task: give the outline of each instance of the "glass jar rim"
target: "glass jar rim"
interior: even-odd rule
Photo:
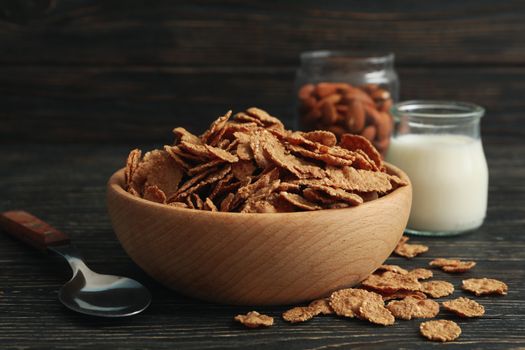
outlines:
[[[444,120],[459,119],[479,118],[483,117],[485,110],[483,107],[469,102],[442,100],[411,100],[397,103],[389,110],[395,119],[399,120],[402,116],[406,116],[421,119],[440,119]]]
[[[384,63],[392,62],[395,58],[395,54],[391,52],[380,53],[378,52],[374,52],[342,50],[315,50],[311,51],[305,51],[300,54],[300,59],[303,61],[332,58],[343,58],[351,60],[355,62],[370,62],[379,64]]]

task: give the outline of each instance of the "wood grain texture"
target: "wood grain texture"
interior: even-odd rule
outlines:
[[[248,306],[232,306],[201,302],[175,293],[152,280],[127,257],[112,231],[105,203],[105,183],[113,171],[123,166],[129,147],[110,145],[77,145],[5,144],[0,155],[0,209],[25,208],[71,236],[72,240],[82,251],[88,265],[98,272],[129,276],[143,282],[153,293],[153,304],[144,313],[124,320],[101,320],[76,314],[66,309],[57,300],[57,290],[69,277],[69,267],[61,261],[39,253],[0,233],[0,342],[4,348],[69,348],[90,349],[110,346],[115,349],[210,349],[214,348],[295,349],[353,348],[366,349],[385,349],[398,348],[417,349],[441,346],[424,340],[418,333],[419,320],[399,321],[392,327],[375,327],[364,322],[333,317],[320,317],[303,324],[291,325],[281,320],[280,315],[287,307],[258,307],[257,310],[276,317],[276,326],[266,330],[248,331],[233,322],[232,316],[255,309]],[[479,230],[463,236],[448,238],[412,238],[413,242],[429,244],[430,251],[412,261],[393,256],[387,261],[407,268],[425,267],[431,259],[441,257],[472,259],[479,262],[475,269],[464,275],[450,275],[435,270],[435,278],[451,281],[457,289],[453,295],[442,300],[468,295],[459,289],[462,278],[489,277],[503,279],[509,286],[509,294],[504,297],[489,297],[475,298],[486,307],[486,316],[475,320],[459,320],[442,310],[442,317],[457,320],[463,330],[461,337],[446,348],[463,349],[505,349],[525,347],[525,237],[523,233],[525,225],[525,145],[518,141],[513,143],[492,143],[485,146],[491,176],[487,220]],[[155,145],[143,145],[144,150]]]
[[[25,67],[8,66],[0,68],[0,95],[3,107],[0,111],[0,143],[15,142],[103,142],[135,144],[152,142],[167,143],[172,141],[171,129],[179,124],[199,134],[218,116],[231,108],[237,111],[253,106],[264,108],[283,119],[287,127],[292,127],[294,96],[293,90],[294,68],[209,68],[205,69],[156,67]],[[521,97],[525,88],[525,68],[472,67],[456,68],[400,68],[402,99],[447,99],[471,101],[487,108],[487,114],[482,123],[482,130],[486,142],[511,142],[525,138],[525,131],[520,126],[523,122],[525,100]]]
[[[0,22],[1,63],[72,64],[163,64],[188,66],[233,65],[295,65],[300,51],[326,48],[352,50],[395,51],[401,64],[472,63],[476,64],[499,62],[522,65],[525,52],[525,4],[521,1],[455,1],[451,0],[415,2],[410,1],[390,2],[339,1],[321,2],[312,0],[302,1],[175,1],[157,1],[151,5],[140,0],[124,1],[73,1],[57,0],[55,6],[39,15],[31,15],[24,21],[4,15],[4,21]]]
[[[334,290],[354,286],[380,266],[392,252],[400,238],[408,220],[412,196],[412,185],[401,187],[381,198],[351,208],[292,213],[248,214],[213,212],[177,208],[152,202],[132,196],[123,189],[124,173],[122,168],[112,176],[108,183],[107,205],[111,221],[116,234],[126,252],[139,266],[158,281],[188,296],[215,302],[238,305],[278,305],[305,302],[328,296]],[[392,173],[409,182],[407,175],[394,167],[389,167]],[[374,220],[380,215],[384,220]]]

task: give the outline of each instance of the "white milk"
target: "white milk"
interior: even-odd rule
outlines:
[[[461,135],[444,135],[436,134],[428,135],[410,134],[393,138],[387,156],[387,160],[402,169],[408,174],[413,186],[413,195],[412,208],[407,228],[419,231],[462,231],[477,228],[482,224],[486,213],[488,186],[488,169],[480,140]]]

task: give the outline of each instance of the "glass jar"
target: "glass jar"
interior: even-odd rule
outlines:
[[[295,127],[303,131],[318,130],[326,130],[331,131],[338,137],[345,133],[359,134],[370,140],[383,155],[388,147],[392,130],[392,118],[389,111],[393,103],[397,101],[399,90],[399,84],[398,77],[394,69],[394,54],[390,53],[383,56],[376,56],[356,55],[355,53],[338,51],[313,51],[300,54],[301,65],[296,76],[297,110]]]
[[[407,173],[413,186],[413,194],[412,207],[406,232],[419,235],[440,236],[454,235],[473,230],[482,225],[486,214],[488,191],[488,170],[480,136],[480,120],[484,113],[484,108],[469,103],[446,101],[410,101],[397,104],[391,109],[394,119],[394,132],[386,160],[399,167]]]

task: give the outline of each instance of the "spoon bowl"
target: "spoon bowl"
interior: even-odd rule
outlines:
[[[99,274],[91,270],[79,259],[79,255],[75,248],[71,246],[61,246],[48,248],[67,259],[73,271],[73,278],[61,287],[59,294],[59,300],[68,308],[78,312],[94,316],[111,317],[117,317],[130,316],[139,313],[148,307],[151,301],[151,296],[149,292],[143,285],[136,281],[129,278],[112,275]]]

